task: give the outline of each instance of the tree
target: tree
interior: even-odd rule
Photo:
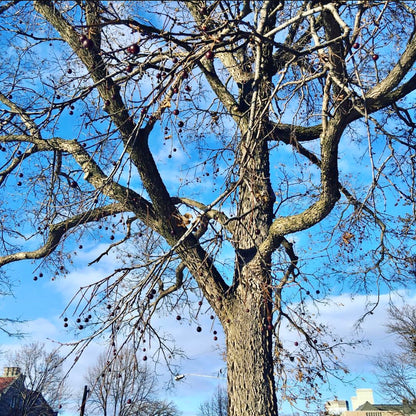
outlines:
[[[88,411],[98,415],[109,416],[149,415],[164,416],[174,416],[178,414],[176,408],[170,403],[158,400],[155,396],[157,387],[155,374],[151,372],[150,368],[139,363],[136,355],[136,351],[131,348],[126,348],[114,358],[104,353],[100,355],[95,365],[91,367],[86,380],[87,384],[90,388],[87,407]]]
[[[416,308],[407,304],[400,308],[392,305],[389,311],[390,320],[387,326],[389,332],[397,337],[399,350],[396,352],[386,351],[378,356],[376,362],[376,372],[381,390],[392,400],[397,401],[398,399],[403,402],[415,403],[416,397]]]
[[[8,336],[13,337],[20,338],[24,335],[19,327],[23,322],[20,318],[13,318],[9,316],[2,316],[0,319],[0,331]],[[13,294],[11,282],[7,278],[4,273],[0,270],[0,296],[3,297],[12,296]]]
[[[151,321],[162,309],[181,318],[188,310],[191,320],[199,321],[203,301],[223,328],[226,336],[229,415],[278,415],[278,400],[319,399],[319,384],[332,374],[344,373],[337,352],[353,341],[337,338],[316,316],[320,305],[338,293],[379,293],[414,281],[414,228],[415,134],[414,104],[416,44],[414,3],[410,1],[273,0],[263,1],[196,0],[148,2],[50,1],[42,0],[31,2],[6,2],[0,10],[3,49],[8,52],[3,61],[1,104],[1,213],[2,253],[0,267],[24,260],[33,261],[35,278],[48,275],[55,279],[69,272],[76,251],[93,239],[102,252],[90,263],[95,266],[105,255],[117,253],[114,270],[94,284],[82,287],[73,311],[88,322],[76,324],[87,342],[96,334],[109,334],[110,342],[121,337],[140,343],[150,338],[159,343],[168,364],[170,346]],[[281,332],[288,326],[297,340],[288,341]],[[377,305],[369,303],[367,313]]]
[[[211,399],[201,404],[200,409],[200,416],[227,416],[228,412],[228,398],[226,389],[222,387],[218,387],[217,390]]]
[[[53,409],[61,408],[70,398],[70,392],[68,387],[64,378],[63,365],[63,358],[55,351],[49,352],[45,349],[45,345],[41,343],[31,343],[22,346],[17,350],[9,354],[7,360],[8,364],[19,368],[24,377],[24,383],[26,388],[21,403],[21,416],[30,415],[34,410],[39,411],[38,407],[48,405]]]

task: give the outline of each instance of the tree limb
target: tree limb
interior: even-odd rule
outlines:
[[[48,237],[43,246],[36,250],[30,251],[24,251],[0,257],[0,267],[13,262],[21,260],[34,259],[40,259],[45,257],[52,253],[57,247],[67,232],[80,225],[95,222],[105,217],[110,216],[116,213],[120,213],[125,211],[123,204],[115,203],[107,206],[93,209],[74,216],[64,221],[54,224],[50,224],[49,227]]]

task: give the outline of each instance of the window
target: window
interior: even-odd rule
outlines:
[[[17,406],[17,398],[16,396],[12,396],[10,400],[10,408],[16,408]]]

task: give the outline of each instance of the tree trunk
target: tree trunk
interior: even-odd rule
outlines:
[[[229,406],[228,416],[249,416],[253,415],[274,416],[278,415],[275,389],[273,355],[272,330],[267,318],[270,314],[269,309],[269,303],[259,291],[255,299],[235,300],[231,315],[232,319],[224,325],[226,337],[228,390]]]
[[[241,153],[240,174],[242,181],[239,191],[239,202],[235,227],[235,237],[236,257],[234,283],[231,288],[230,303],[226,308],[228,316],[221,316],[226,336],[229,416],[278,416],[277,403],[274,380],[272,311],[273,307],[271,287],[271,259],[269,253],[259,254],[258,248],[266,237],[273,218],[273,206],[275,198],[270,181],[270,170],[266,134],[259,123],[256,135],[246,131]]]

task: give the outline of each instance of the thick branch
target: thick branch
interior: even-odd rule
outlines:
[[[173,200],[178,202],[176,203],[181,203],[191,207],[194,207],[202,211],[204,216],[205,216],[209,219],[212,219],[220,223],[225,229],[231,233],[233,233],[234,229],[230,220],[223,212],[212,208],[198,201],[187,198],[176,198]]]
[[[137,168],[143,183],[154,205],[155,210],[161,218],[170,218],[175,211],[175,207],[170,201],[170,196],[161,178],[147,143],[149,131],[136,128],[124,105],[118,88],[109,75],[97,45],[91,48],[82,48],[79,41],[79,35],[54,6],[52,2],[47,0],[40,0],[35,2],[35,9],[44,16],[47,21],[51,23],[86,66],[92,77],[102,98],[110,104],[105,108],[116,125],[123,139],[126,149],[129,153],[133,162]],[[95,33],[95,37],[100,36]]]
[[[233,118],[236,123],[240,128],[245,130],[246,125],[244,116],[239,109],[238,104],[233,96],[224,85],[219,78],[215,72],[213,65],[201,64],[200,66],[204,73],[204,74],[212,89],[220,100],[223,105],[228,112]],[[225,56],[225,53],[221,54]]]
[[[270,128],[271,134],[268,134],[269,140],[281,141],[287,144],[292,144],[296,142],[307,142],[317,140],[321,135],[323,130],[321,124],[313,126],[307,127],[302,126],[298,125],[282,124],[273,124]]]
[[[410,93],[416,90],[416,75],[413,75],[409,80],[397,88],[384,95],[380,95],[377,99],[371,99],[367,100],[365,104],[368,115],[369,114],[373,113],[383,108],[385,108],[393,104]]]
[[[323,220],[331,211],[340,197],[339,189],[337,160],[338,156],[338,144],[345,127],[345,118],[338,116],[335,119],[331,120],[321,139],[321,154],[322,156],[320,164],[321,172],[321,191],[319,200],[301,213],[292,216],[279,218],[275,219],[269,230],[269,235],[259,248],[258,254],[264,256],[274,251],[281,243],[283,236],[295,232],[307,229]]]
[[[163,284],[161,280],[159,280],[159,295],[157,300],[156,301],[156,305],[163,298],[174,292],[178,290],[182,287],[184,271],[186,267],[184,263],[180,263],[177,267],[175,271],[175,275],[176,279],[174,284],[165,289],[163,288]]]
[[[125,211],[123,204],[115,203],[104,207],[96,208],[84,213],[79,214],[59,223],[49,225],[49,232],[47,240],[39,249],[32,251],[24,251],[0,257],[0,267],[16,261],[28,259],[38,259],[43,258],[51,254],[57,247],[60,242],[68,231],[81,225],[97,221],[105,217],[111,216],[116,213],[120,213]]]
[[[82,169],[84,173],[84,179],[94,186],[98,191],[102,192],[107,196],[124,204],[125,209],[134,212],[145,223],[150,226],[155,227],[156,219],[152,205],[145,199],[141,196],[133,191],[111,180],[102,170],[80,143],[75,140],[67,140],[57,137],[52,138],[47,140],[39,139],[24,135],[8,135],[6,136],[0,136],[0,142],[28,142],[33,143],[36,147],[37,151],[58,151],[70,153]]]
[[[405,50],[396,64],[390,71],[388,75],[365,95],[365,99],[370,106],[371,107],[375,102],[382,101],[385,96],[390,93],[396,88],[409,72],[412,68],[416,60],[416,35],[410,41]]]

